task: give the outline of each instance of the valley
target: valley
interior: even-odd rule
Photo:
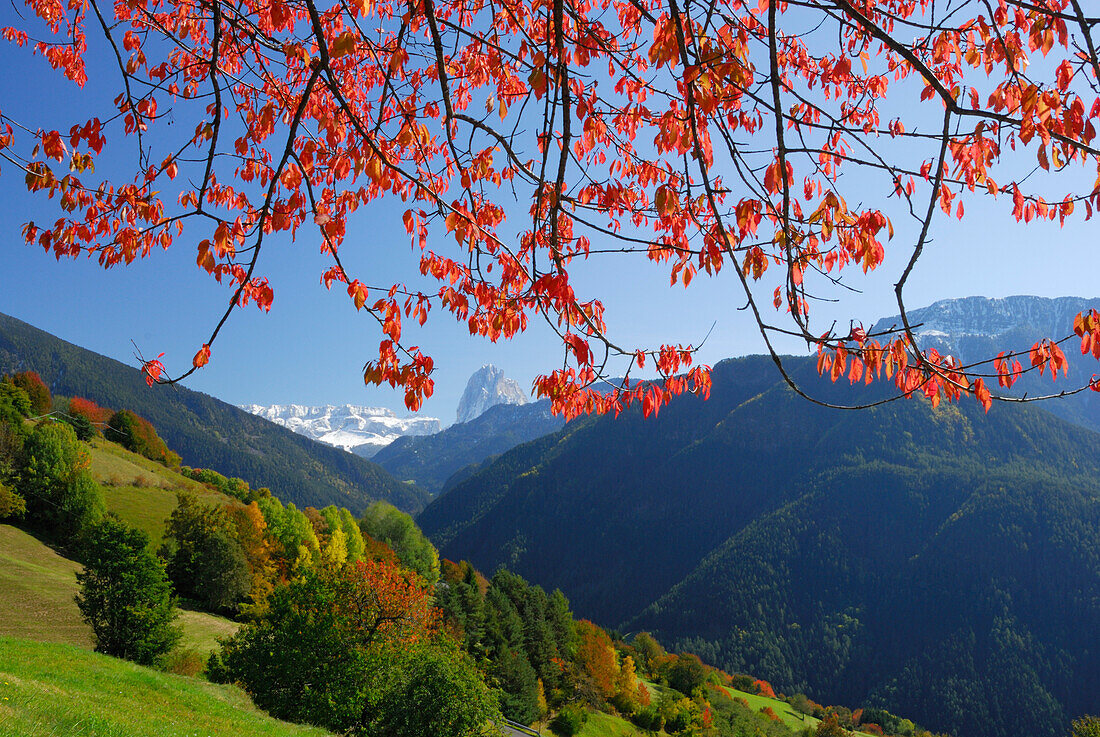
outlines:
[[[599,623],[619,669],[629,654],[654,705],[661,699],[661,733],[707,733],[704,721],[718,718],[727,734],[813,734],[839,715],[858,734],[862,711],[917,735],[919,726],[956,737],[1065,737],[1072,720],[1100,710],[1100,497],[1097,404],[1084,394],[1063,405],[999,406],[987,414],[973,403],[938,405],[916,398],[850,413],[809,404],[781,382],[766,357],[744,357],[715,365],[710,398],[680,397],[649,419],[636,410],[562,423],[543,403],[500,402],[442,431],[394,438],[367,462],[206,398],[183,397],[191,408],[207,406],[219,422],[241,422],[258,459],[257,478],[279,478],[316,532],[314,560],[333,544],[334,516],[309,504],[344,500],[362,511],[377,499],[418,515],[394,528],[428,536],[366,545],[383,559],[404,544],[420,546],[415,570],[437,583],[435,598],[465,651],[480,661],[511,715],[533,724],[572,703],[545,659],[567,650],[562,639],[531,640],[530,627],[552,627],[547,591],[563,591],[569,618]],[[175,469],[94,435],[87,443],[88,465],[108,511],[161,547],[180,492],[211,509],[233,509],[266,493],[248,476],[237,480],[213,471],[226,451],[193,444]],[[80,564],[24,529],[0,524],[0,645],[27,649],[31,640],[88,649],[94,641],[73,600]],[[0,354],[12,371],[51,351],[56,387],[76,387],[72,359],[96,389],[99,358],[10,321],[0,323]],[[179,614],[184,635],[175,662],[194,671],[245,623],[190,605]],[[571,684],[597,705],[579,726],[581,737],[632,736],[647,729],[642,707],[620,704],[615,691]],[[803,387],[829,402],[877,401],[889,388],[823,380],[810,359],[788,358],[788,368]],[[1000,335],[1017,331],[1021,340],[1081,301],[1050,306],[1026,301],[997,305]],[[955,306],[934,305],[922,318],[948,349],[981,351],[984,345]],[[687,652],[700,656],[711,674],[694,697],[666,685]],[[134,392],[151,416],[167,417],[181,406],[179,396],[147,393],[135,384]],[[187,437],[198,416],[183,414],[168,422],[164,437]],[[655,659],[636,650],[639,633],[651,633],[668,651]],[[291,471],[279,447],[310,457]],[[319,484],[312,492],[297,484],[303,470]],[[546,713],[535,706],[536,680],[541,698],[557,705]],[[511,647],[526,652],[527,666],[507,659]],[[223,438],[231,425],[215,424],[211,434]],[[1035,376],[1016,390],[1038,392]],[[373,478],[374,485],[352,486],[351,478]],[[1075,355],[1070,370],[1088,370]]]

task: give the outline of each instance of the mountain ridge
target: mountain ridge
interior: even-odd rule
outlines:
[[[189,465],[214,467],[227,475],[240,477],[256,487],[268,486],[284,499],[298,505],[322,507],[332,503],[360,514],[375,499],[384,499],[407,511],[419,511],[428,499],[422,490],[397,480],[379,466],[357,456],[313,441],[208,395],[179,386],[149,388],[137,369],[63,340],[11,316],[0,314],[0,374],[32,369],[40,374],[55,394],[84,397],[111,409],[130,409],[152,422],[161,436]]]
[[[424,416],[399,417],[389,408],[362,406],[349,404],[312,406],[295,404],[277,404],[271,405],[243,404],[239,408],[319,442],[348,451],[368,459],[398,438],[407,435],[428,435],[440,432],[440,422],[437,418]]]

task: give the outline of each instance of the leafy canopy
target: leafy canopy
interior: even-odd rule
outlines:
[[[157,248],[196,246],[196,265],[233,291],[225,316],[249,302],[267,311],[274,297],[261,258],[273,237],[304,237],[319,245],[329,262],[320,279],[378,322],[380,342],[363,378],[404,388],[411,410],[433,391],[433,360],[411,342],[402,324],[445,312],[491,341],[514,336],[540,317],[556,331],[565,362],[534,381],[560,413],[617,412],[637,401],[649,415],[680,391],[708,394],[709,368],[692,365],[693,344],[630,345],[614,337],[600,296],[580,294],[573,278],[579,263],[595,255],[648,261],[675,285],[730,272],[781,371],[772,341],[781,334],[802,337],[820,350],[819,370],[835,380],[892,379],[900,394],[953,400],[970,394],[986,407],[1025,370],[1056,375],[1066,367],[1060,340],[1045,340],[970,366],[919,345],[905,311],[904,288],[941,218],[965,216],[967,206],[991,198],[994,215],[1021,224],[1091,217],[1100,200],[1096,122],[1100,107],[1095,8],[1078,0],[959,0],[946,12],[927,0],[834,0],[830,2],[630,0],[427,0],[332,3],[298,0],[230,4],[215,0],[135,0],[110,6],[95,0],[25,0],[35,15],[2,30],[7,41],[42,55],[70,82],[85,86],[93,47],[119,68],[118,96],[97,118],[36,124],[0,101],[0,151],[33,191],[59,201],[60,218],[25,225],[24,237],[60,257],[94,254],[104,267],[130,263]],[[349,224],[358,208],[396,202],[421,271],[391,285],[344,269]],[[891,250],[906,265],[895,289],[903,320],[896,329],[872,336],[858,323],[814,323],[813,298],[843,297],[848,274],[875,272]],[[133,146],[131,165],[116,177],[95,170],[109,139]],[[1100,315],[1091,310],[1071,325],[1083,352],[1100,357]],[[186,375],[208,363],[224,317],[197,350]],[[148,382],[170,380],[162,356],[143,362]],[[615,391],[595,382],[602,376],[628,377]],[[648,366],[660,376],[654,384],[630,379]]]

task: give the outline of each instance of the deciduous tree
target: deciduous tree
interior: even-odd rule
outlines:
[[[439,577],[439,558],[436,549],[420,530],[410,515],[399,510],[391,504],[383,501],[377,501],[368,508],[358,523],[364,535],[368,535],[389,545],[405,565],[420,574],[430,583],[434,583]]]
[[[84,618],[92,627],[97,651],[146,665],[158,664],[180,638],[180,631],[173,623],[177,615],[174,598],[162,563],[149,549],[148,536],[113,517],[108,517],[87,531],[82,551],[84,570],[76,575],[81,588],[76,601]]]
[[[363,561],[346,567],[306,571],[297,579],[276,589],[269,599],[269,608],[255,623],[245,626],[214,655],[208,668],[214,679],[243,684],[259,706],[284,719],[321,725],[340,731],[364,727],[371,719],[370,705],[376,684],[372,675],[385,668],[401,647],[412,647],[429,640],[436,631],[436,612],[430,605],[428,592],[419,576],[392,564]]]
[[[28,517],[35,524],[59,540],[72,541],[83,530],[99,520],[105,509],[101,491],[89,472],[89,456],[73,431],[67,424],[45,421],[34,428],[23,444],[17,489],[26,500]]]
[[[12,378],[13,384],[27,393],[31,403],[31,411],[36,415],[43,415],[50,412],[52,404],[52,396],[49,389],[39,375],[33,371],[26,371],[15,374]]]
[[[31,191],[58,201],[59,216],[25,224],[23,237],[61,258],[92,254],[106,267],[131,263],[157,249],[197,244],[195,263],[232,292],[229,307],[186,365],[170,377],[160,356],[143,362],[149,382],[178,379],[210,362],[225,317],[246,303],[270,310],[274,294],[262,265],[272,238],[287,236],[317,243],[328,261],[320,280],[378,323],[380,345],[363,372],[367,383],[401,386],[412,409],[433,392],[433,360],[414,345],[405,324],[445,312],[490,341],[512,337],[540,318],[556,332],[565,361],[535,380],[535,389],[561,413],[618,412],[633,402],[652,414],[674,393],[709,391],[708,367],[691,364],[700,335],[673,336],[661,345],[633,345],[614,335],[600,295],[583,293],[575,276],[584,260],[617,257],[650,264],[676,287],[719,275],[732,281],[781,372],[775,338],[797,336],[820,349],[819,370],[838,381],[892,380],[900,396],[923,394],[935,401],[971,396],[987,407],[1024,372],[1063,373],[1066,347],[1100,356],[1100,314],[1088,311],[1059,334],[967,366],[922,345],[906,315],[905,287],[942,220],[976,211],[1017,224],[1090,218],[1100,203],[1098,130],[1100,78],[1095,7],[1080,0],[960,0],[948,13],[937,3],[894,0],[812,2],[635,0],[482,3],[459,0],[329,3],[295,0],[243,5],[214,0],[149,0],[111,5],[95,0],[26,0],[33,14],[2,30],[8,42],[43,56],[70,84],[81,88],[102,60],[117,66],[118,81],[100,113],[78,120],[39,120],[1,100],[0,154]],[[344,268],[357,209],[403,221],[421,272],[394,283],[378,283]],[[850,274],[878,270],[889,254],[904,266],[894,289],[903,320],[892,330],[872,335],[858,320],[819,319],[815,300],[844,296]],[[964,244],[955,242],[956,263],[978,269]],[[628,377],[613,391],[596,381],[602,376]],[[655,384],[635,380],[655,368]]]

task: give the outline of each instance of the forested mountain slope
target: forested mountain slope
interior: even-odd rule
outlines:
[[[469,421],[455,424],[433,435],[400,437],[373,456],[373,460],[399,479],[411,481],[434,496],[444,489],[453,475],[468,466],[481,464],[487,460],[516,446],[560,429],[565,422],[550,412],[548,400],[530,404],[497,404]]]
[[[580,614],[633,631],[648,628],[677,647],[689,647],[720,667],[759,674],[787,692],[805,689],[817,700],[878,704],[962,736],[1063,735],[1069,717],[1100,709],[1100,484],[1099,436],[1035,408],[998,406],[987,415],[973,403],[934,409],[923,400],[897,402],[862,412],[831,410],[807,403],[779,381],[769,360],[755,356],[715,366],[712,400],[677,399],[652,421],[631,413],[617,419],[591,418],[511,451],[441,496],[420,515],[420,523],[449,559],[466,558],[488,571],[501,563],[545,587],[561,587]],[[817,396],[833,400],[881,397],[882,387],[857,390],[819,380],[811,360],[793,358],[788,366]]]
[[[282,498],[300,506],[323,507],[332,503],[360,514],[372,500],[384,499],[407,511],[418,511],[425,503],[426,495],[413,485],[400,482],[376,464],[341,450],[318,443],[210,396],[178,386],[149,388],[138,370],[62,340],[11,317],[0,314],[0,374],[28,370],[39,372],[54,394],[86,397],[105,407],[131,409],[152,422],[169,446],[181,455],[186,465],[215,468],[227,475],[243,478],[255,487],[270,487]]]

